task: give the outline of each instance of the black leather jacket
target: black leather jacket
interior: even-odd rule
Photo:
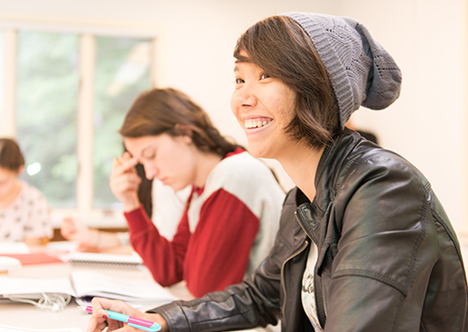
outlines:
[[[315,292],[319,319],[326,332],[366,331],[371,332],[421,331],[426,332],[468,332],[466,277],[458,241],[447,216],[425,177],[413,166],[397,154],[380,148],[348,131],[325,150],[318,167],[315,183],[317,192],[314,200],[311,204],[297,188],[293,189],[285,199],[280,227],[275,244],[269,255],[253,275],[240,284],[230,286],[224,291],[209,294],[199,299],[187,302],[179,301],[150,311],[159,313],[166,319],[171,331],[223,331],[275,324],[281,319],[282,331],[314,331],[302,307],[301,296],[302,280],[311,240],[319,247],[315,275]]]

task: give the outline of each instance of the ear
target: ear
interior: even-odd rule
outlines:
[[[175,126],[176,132],[180,134],[182,139],[188,143],[192,143],[193,141],[192,139],[193,133],[192,129],[185,125],[177,124]]]
[[[18,170],[17,174],[18,176],[21,175],[22,172],[24,171],[25,167],[24,165],[21,165]]]

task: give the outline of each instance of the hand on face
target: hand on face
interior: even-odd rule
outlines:
[[[92,301],[93,315],[88,323],[87,332],[102,332],[107,326],[107,331],[112,331],[118,329],[123,332],[138,332],[143,331],[129,326],[125,323],[110,319],[108,319],[107,312],[104,310],[109,310],[149,321],[155,322],[161,326],[160,332],[168,332],[169,330],[165,321],[159,314],[148,314],[140,311],[121,301],[120,301],[94,297]]]
[[[125,152],[120,159],[114,159],[113,169],[110,178],[110,187],[113,193],[119,201],[123,203],[125,211],[128,212],[138,208],[140,204],[137,192],[141,180],[136,171],[135,168],[138,162],[136,158],[132,158],[128,152]]]

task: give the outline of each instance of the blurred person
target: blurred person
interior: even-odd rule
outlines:
[[[53,231],[50,219],[48,203],[44,195],[38,189],[18,178],[24,169],[25,161],[24,157],[17,142],[12,139],[6,138],[0,138],[0,241],[5,241],[24,242],[29,245],[42,245],[48,242],[53,236]]]

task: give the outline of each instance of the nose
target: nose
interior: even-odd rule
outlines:
[[[233,110],[241,108],[251,107],[255,107],[257,103],[257,99],[255,94],[253,90],[246,84],[240,88],[235,90],[233,93],[231,100],[231,106]]]
[[[144,165],[145,175],[148,180],[152,180],[153,179],[157,176],[158,172],[156,167],[147,163],[145,163],[144,162],[143,167]]]

